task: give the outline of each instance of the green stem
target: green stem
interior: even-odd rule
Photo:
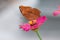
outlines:
[[[36,31],[35,31],[40,40],[42,40],[42,39],[38,30]]]

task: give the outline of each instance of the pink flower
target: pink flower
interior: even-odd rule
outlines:
[[[47,17],[45,16],[41,16],[43,17],[40,17],[36,19],[36,23],[32,25],[29,24],[29,23],[21,25],[20,28],[21,28],[26,31],[38,29],[40,25],[41,28],[41,26],[47,19]]]
[[[57,10],[53,12],[53,15],[56,16],[60,14],[60,10]]]

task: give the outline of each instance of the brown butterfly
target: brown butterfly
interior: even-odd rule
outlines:
[[[38,18],[39,17],[40,17],[41,10],[40,12],[38,9],[27,6],[19,6],[19,8],[22,14],[26,19],[30,20],[34,20]]]

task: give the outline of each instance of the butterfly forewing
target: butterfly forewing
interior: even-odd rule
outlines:
[[[40,15],[41,11],[38,10],[38,9],[27,6],[19,6],[19,8],[22,14],[25,18],[29,20],[33,20],[37,19]]]

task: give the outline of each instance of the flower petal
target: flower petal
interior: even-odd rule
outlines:
[[[47,17],[45,16],[41,16],[43,17],[39,17],[37,20],[37,24],[41,26],[47,19]]]
[[[30,29],[30,24],[26,23],[27,24],[19,25],[21,26],[19,27],[25,31],[29,31]]]
[[[30,27],[32,28],[30,29],[34,30],[38,28],[39,28],[38,24],[36,24]]]

